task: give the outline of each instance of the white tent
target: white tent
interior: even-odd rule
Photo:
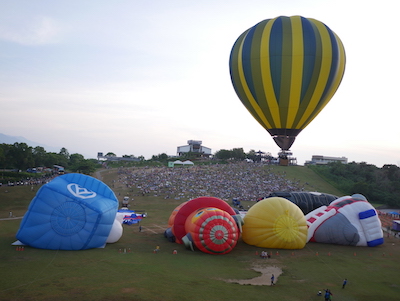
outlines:
[[[170,167],[174,167],[175,165],[190,166],[195,164],[192,161],[188,160],[187,160],[183,162],[179,160],[177,160],[173,162],[169,162],[168,165]]]

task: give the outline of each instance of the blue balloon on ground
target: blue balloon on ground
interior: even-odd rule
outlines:
[[[105,245],[115,219],[118,208],[118,200],[112,190],[104,183],[92,177],[74,173],[60,176],[40,188],[38,192],[31,202],[18,231],[16,237],[21,243],[37,248],[59,250],[81,250],[101,247]]]

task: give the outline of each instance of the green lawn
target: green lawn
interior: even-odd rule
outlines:
[[[400,283],[398,279],[400,264],[400,241],[395,238],[386,239],[385,244],[375,248],[355,247],[310,243],[302,250],[267,250],[274,253],[271,260],[263,260],[257,255],[262,249],[248,245],[240,241],[231,253],[219,256],[185,250],[183,246],[168,242],[163,235],[170,214],[174,208],[182,202],[178,200],[166,200],[161,197],[140,197],[122,185],[112,182],[118,176],[113,170],[102,173],[103,181],[112,187],[119,197],[130,195],[136,198],[132,207],[148,211],[148,217],[142,221],[143,232],[139,232],[136,225],[129,226],[125,225],[123,237],[115,244],[109,244],[103,249],[94,249],[82,251],[60,251],[44,250],[25,247],[23,252],[10,244],[15,241],[15,236],[21,220],[0,220],[0,300],[186,300],[190,301],[219,300],[324,300],[316,295],[317,291],[329,287],[334,295],[332,300],[398,300],[400,293]],[[30,201],[36,192],[30,191],[30,187],[0,187],[0,218],[7,218],[11,209],[16,215],[23,215]],[[228,283],[223,279],[250,279],[260,275],[250,268],[255,265],[272,265],[280,267],[283,271],[275,286],[257,286]],[[283,167],[287,175],[309,183],[319,191],[336,194],[333,189],[324,191],[321,180],[314,181],[307,168]],[[348,284],[345,289],[341,289],[343,278],[348,278]],[[158,254],[152,253],[157,244],[162,249]],[[177,249],[179,254],[172,254],[173,249]]]

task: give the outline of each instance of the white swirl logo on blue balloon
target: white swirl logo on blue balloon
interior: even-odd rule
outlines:
[[[96,192],[91,191],[83,187],[82,187],[75,183],[71,183],[67,185],[67,188],[70,193],[76,197],[84,199],[93,198],[97,196]]]

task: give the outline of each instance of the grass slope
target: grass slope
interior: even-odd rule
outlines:
[[[355,247],[310,243],[302,250],[267,250],[274,254],[270,260],[263,260],[257,255],[262,249],[247,245],[241,241],[231,253],[219,256],[185,250],[183,246],[168,242],[163,236],[170,212],[183,201],[151,196],[140,197],[119,182],[114,182],[118,177],[116,171],[108,170],[102,173],[102,180],[113,188],[120,199],[125,195],[134,196],[133,208],[146,210],[149,215],[142,222],[143,232],[139,232],[136,225],[124,226],[124,234],[117,243],[108,245],[104,248],[81,251],[52,251],[25,247],[23,252],[10,245],[14,240],[21,220],[0,220],[0,300],[158,300],[162,301],[179,300],[321,300],[316,294],[319,289],[330,288],[334,295],[332,300],[397,300],[400,293],[398,274],[400,266],[400,244],[397,238],[387,238],[384,245],[374,248]],[[17,215],[22,215],[36,192],[27,187],[0,187],[0,217],[7,217],[10,210]],[[255,265],[274,265],[283,269],[275,287],[243,285],[228,283],[222,279],[249,279],[260,275],[250,268]],[[288,177],[306,182],[317,191],[342,195],[311,173],[307,168],[287,167],[277,167],[276,172],[285,172]],[[349,279],[346,289],[340,289],[343,278]],[[152,253],[157,244],[162,249],[158,254]],[[178,249],[178,255],[171,254],[174,249]]]

